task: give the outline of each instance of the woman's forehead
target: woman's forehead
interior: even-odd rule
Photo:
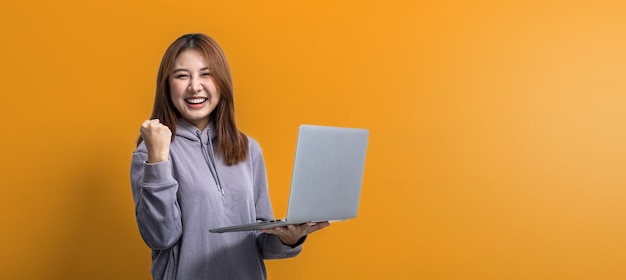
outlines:
[[[188,49],[181,52],[177,57],[174,63],[174,68],[185,68],[196,69],[196,68],[200,69],[204,68],[209,67],[208,59],[203,53],[197,50],[193,49]]]

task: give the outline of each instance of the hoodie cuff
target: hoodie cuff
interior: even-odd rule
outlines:
[[[303,244],[307,237],[307,235],[304,236],[300,239],[293,245],[290,245],[280,242],[284,245],[289,247],[293,249]]]
[[[155,163],[150,163],[144,162],[144,169],[143,184],[160,184],[168,182],[172,182],[174,180],[172,176],[172,169],[171,165],[169,161],[165,161],[161,162]]]

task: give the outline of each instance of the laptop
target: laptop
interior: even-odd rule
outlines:
[[[258,230],[293,224],[300,224],[308,222],[337,221],[355,218],[358,210],[369,133],[367,129],[309,125],[300,125],[298,134],[289,200],[286,218],[281,220],[261,221],[254,223],[209,229],[210,232],[217,233]]]

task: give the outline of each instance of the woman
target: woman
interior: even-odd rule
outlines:
[[[154,279],[266,279],[264,259],[288,258],[299,254],[307,234],[328,226],[328,223],[313,223],[268,229],[261,232],[211,233],[207,229],[274,219],[268,194],[266,173],[261,149],[258,143],[237,129],[234,116],[233,88],[230,71],[224,53],[214,40],[203,34],[188,34],[179,38],[170,45],[163,56],[158,73],[155,101],[151,118],[142,123],[137,148],[133,155],[131,170],[131,181],[138,226],[143,239],[152,250],[152,275]]]

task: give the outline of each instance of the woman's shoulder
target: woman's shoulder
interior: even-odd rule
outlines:
[[[144,141],[141,141],[136,147],[134,151],[134,153],[147,153],[147,148]]]
[[[246,134],[244,134],[246,137],[248,141],[248,146],[250,153],[260,153],[262,150],[260,145],[258,141],[252,137]]]

